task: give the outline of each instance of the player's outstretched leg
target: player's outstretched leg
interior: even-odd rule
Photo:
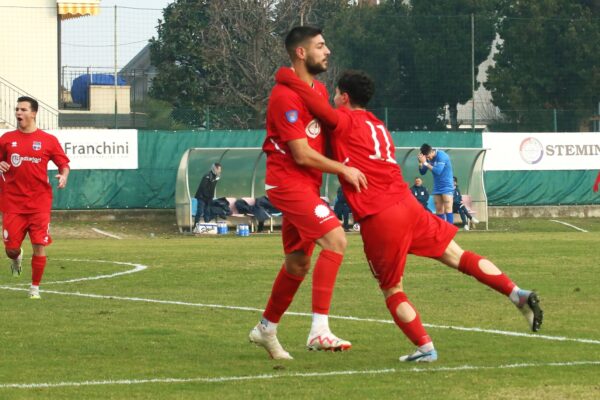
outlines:
[[[418,348],[411,354],[402,356],[398,359],[403,362],[433,362],[437,360],[438,356],[431,339],[428,335],[423,326],[419,316],[415,308],[408,300],[405,292],[397,292],[390,295],[386,298],[386,304],[396,324],[403,332]]]
[[[543,312],[541,308],[538,295],[534,292],[520,289],[517,285],[504,274],[490,261],[477,254],[467,251],[463,251],[453,240],[448,246],[444,254],[439,260],[451,267],[456,268],[464,274],[472,276],[480,282],[508,297],[523,314],[527,321],[531,330],[535,332],[540,330],[543,320]]]
[[[20,276],[22,268],[23,250],[21,247],[19,250],[19,255],[14,258],[10,257],[11,263],[10,268],[11,266],[11,272],[14,277]]]

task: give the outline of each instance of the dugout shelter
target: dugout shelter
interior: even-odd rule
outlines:
[[[265,195],[266,156],[260,147],[246,147],[244,148],[188,148],[181,157],[177,173],[175,192],[175,203],[177,224],[180,232],[190,232],[193,227],[193,198],[201,178],[210,170],[212,163],[219,162],[223,168],[221,178],[216,188],[215,197],[255,198]],[[446,151],[451,158],[455,175],[458,179],[461,194],[470,196],[471,206],[477,218],[488,229],[488,208],[483,176],[483,166],[486,150],[481,148],[452,148],[436,147],[438,149]],[[396,160],[402,169],[402,173],[409,186],[414,185],[414,178],[419,175],[417,163],[418,147],[395,147]],[[321,190],[321,196],[328,198],[332,205],[339,183],[336,177],[325,173]],[[429,171],[423,178],[425,186],[431,191],[433,184],[432,176]]]

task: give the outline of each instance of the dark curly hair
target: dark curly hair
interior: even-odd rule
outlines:
[[[356,105],[365,108],[375,93],[375,86],[373,81],[366,73],[362,71],[349,70],[343,72],[339,78],[337,84],[340,93],[347,93],[353,106]]]

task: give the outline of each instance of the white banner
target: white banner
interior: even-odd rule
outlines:
[[[589,132],[577,133],[518,133],[496,132],[483,132],[482,137],[482,147],[488,149],[485,157],[484,170],[488,171],[503,170],[600,170],[600,133]]]
[[[138,143],[137,130],[127,129],[118,129],[114,130],[104,129],[72,129],[67,130],[48,130],[47,132],[57,137],[70,161],[70,169],[138,169]],[[55,165],[50,161],[48,169],[56,169]],[[0,130],[1,135],[9,130]]]

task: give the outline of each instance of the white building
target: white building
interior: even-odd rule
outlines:
[[[60,20],[87,15],[95,15],[99,13],[100,0],[30,0],[26,2],[19,0],[3,0],[0,4],[0,23],[2,27],[2,34],[0,38],[0,53],[3,59],[0,65],[0,125],[10,128],[15,127],[14,110],[18,96],[28,95],[39,101],[38,124],[41,128],[49,129],[58,127],[58,121],[60,58]]]

